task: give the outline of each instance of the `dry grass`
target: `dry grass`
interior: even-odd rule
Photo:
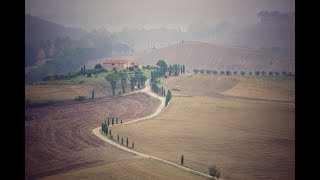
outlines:
[[[58,179],[140,179],[151,179],[149,180],[158,179],[168,180],[181,179],[208,179],[193,173],[185,171],[173,166],[151,159],[139,158],[133,159],[115,162],[78,170],[65,173],[44,178],[43,179],[51,180]]]
[[[212,85],[205,84],[204,90],[200,92],[201,86],[199,82],[206,75],[193,76],[195,81],[193,85],[198,83],[198,87],[194,86],[199,92],[196,94],[192,93],[192,89],[186,91],[182,90],[178,93],[192,94],[192,97],[173,97],[171,104],[164,112],[154,118],[123,126],[116,126],[112,128],[112,132],[121,134],[119,136],[126,136],[135,141],[135,150],[174,162],[179,163],[181,154],[185,156],[185,165],[208,174],[208,167],[213,164],[217,166],[221,171],[221,177],[225,179],[262,179],[266,178],[277,179],[294,179],[295,175],[295,103],[288,103],[264,101],[251,101],[223,96],[219,96],[218,92],[224,92],[236,87],[229,84],[235,81],[225,77],[213,78],[216,82],[225,79],[227,85],[219,84],[215,90],[213,82]],[[185,77],[180,77],[171,81],[170,79],[164,80],[163,83],[167,82],[167,87],[174,86],[179,82],[185,87],[183,83]],[[237,83],[242,79],[236,79]],[[206,89],[209,86],[210,91]],[[217,93],[217,96],[211,95]]]

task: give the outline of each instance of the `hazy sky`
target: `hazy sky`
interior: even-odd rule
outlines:
[[[25,0],[25,12],[32,15],[66,26],[79,27],[89,30],[96,28],[104,27],[112,31],[120,29],[121,27],[138,28],[147,27],[145,28],[165,26],[175,28],[180,27],[183,29],[187,28],[189,24],[199,22],[212,23],[225,20],[239,24],[250,24],[258,21],[257,13],[262,10],[277,10],[281,12],[295,11],[295,4],[294,0]]]

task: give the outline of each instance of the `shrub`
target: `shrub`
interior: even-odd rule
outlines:
[[[220,176],[220,171],[215,167],[217,166],[212,165],[214,166],[210,166],[209,169],[208,167],[209,173],[211,176],[219,178]]]
[[[243,76],[245,75],[245,72],[243,71],[242,70],[240,74]]]
[[[273,75],[273,72],[271,71],[270,70],[269,75]]]
[[[237,75],[237,71],[235,71],[234,70],[233,75]]]
[[[74,99],[77,101],[81,101],[85,100],[85,96],[79,96]]]
[[[199,72],[202,74],[206,73],[205,72],[204,68],[203,70],[202,68]]]
[[[226,75],[231,75],[231,71],[226,71]]]
[[[255,75],[260,75],[260,71],[255,71]]]
[[[266,72],[265,71],[261,71],[261,73],[262,75],[266,75]]]
[[[249,72],[249,75],[252,75],[252,72]]]
[[[224,71],[220,71],[221,76],[222,74],[226,74],[225,73]]]
[[[275,72],[275,75],[279,76],[281,74],[279,72]]]
[[[218,74],[218,71],[214,70],[213,73],[214,74]]]

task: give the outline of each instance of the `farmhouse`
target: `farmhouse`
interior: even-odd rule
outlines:
[[[138,63],[132,62],[130,60],[120,59],[114,59],[112,60],[107,60],[104,62],[103,63],[103,69],[108,70],[106,71],[123,70],[129,70],[130,67],[134,68],[133,69],[137,68],[141,68],[141,65],[136,64]]]

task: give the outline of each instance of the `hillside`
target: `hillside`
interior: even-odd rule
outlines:
[[[249,71],[261,70],[268,71],[278,71],[280,72],[284,70],[289,72],[295,72],[295,57],[292,58],[278,55],[278,54],[267,53],[264,51],[260,51],[256,50],[230,46],[216,45],[206,43],[196,42],[185,42],[157,50],[139,57],[135,58],[135,61],[142,64],[155,64],[159,59],[163,59],[170,64],[183,64],[186,66],[186,70],[190,72],[195,68],[200,69],[223,70],[229,70],[233,71],[235,70],[242,71],[240,70]]]

